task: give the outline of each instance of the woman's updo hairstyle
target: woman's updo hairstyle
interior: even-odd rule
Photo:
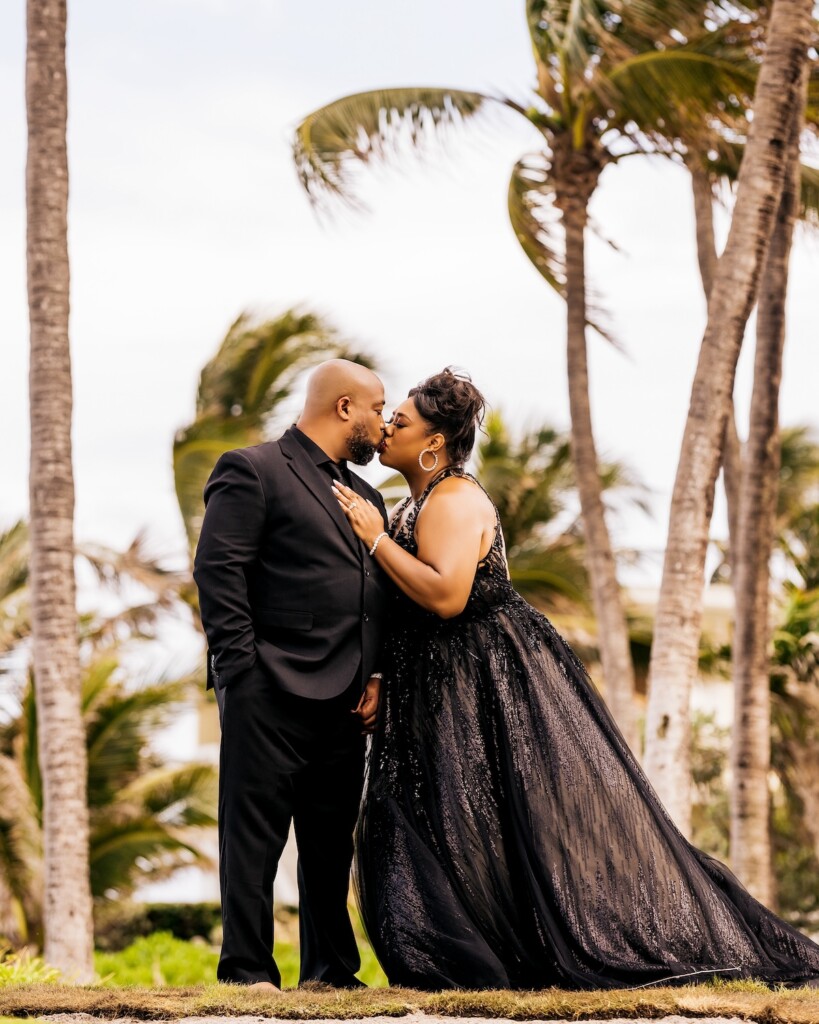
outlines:
[[[441,372],[431,376],[409,391],[409,395],[413,400],[420,415],[432,428],[431,433],[440,432],[446,439],[446,451],[453,465],[462,465],[468,460],[474,447],[476,431],[483,422],[486,402],[467,374],[453,371],[449,366]]]

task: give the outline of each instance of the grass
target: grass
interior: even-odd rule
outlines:
[[[414,1012],[455,1017],[504,1017],[516,1020],[567,1020],[629,1018],[656,1019],[675,1014],[687,1017],[716,1016],[733,1017],[765,1024],[815,1024],[819,1019],[819,992],[812,990],[771,990],[754,983],[727,983],[636,991],[570,992],[554,989],[537,992],[477,991],[426,993],[392,988],[348,991],[311,988],[286,991],[277,996],[251,992],[241,987],[215,985],[180,988],[74,987],[55,984],[13,985],[0,990],[0,1016],[16,1017],[63,1013],[87,1013],[103,1019],[130,1017],[146,1021],[195,1016],[237,1016],[247,1014],[290,1020],[323,1019],[364,1019],[375,1016],[401,1017]]]
[[[211,984],[215,980],[218,952],[203,941],[185,941],[175,938],[167,932],[160,932],[137,940],[125,950],[113,953],[96,951],[95,968],[105,986],[191,986]],[[299,954],[297,945],[292,942],[277,942],[273,951],[281,973],[283,987],[297,986],[299,971]],[[362,966],[358,976],[370,987],[386,987],[387,981],[369,945],[363,943],[360,948]],[[33,977],[18,979],[31,981],[48,980]]]

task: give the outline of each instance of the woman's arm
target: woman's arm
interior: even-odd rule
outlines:
[[[400,589],[419,605],[443,618],[451,618],[463,611],[469,596],[477,566],[486,545],[486,534],[495,528],[494,510],[483,492],[469,481],[451,478],[441,482],[427,500],[418,516],[415,535],[418,546],[418,558],[413,556],[388,537],[380,538],[374,557]],[[369,548],[383,529],[382,517],[369,502],[365,503],[350,489],[337,485],[339,503],[357,535]]]

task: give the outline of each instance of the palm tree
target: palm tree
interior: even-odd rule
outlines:
[[[805,829],[811,838],[815,857],[819,861],[819,781],[815,768],[819,754],[819,599],[819,588],[806,589],[791,583],[786,585],[786,599],[780,620],[773,633],[773,665],[771,673],[773,752],[773,765],[787,792],[798,806]],[[814,535],[819,527],[819,505],[806,511],[815,522],[810,532]]]
[[[297,129],[294,154],[303,184],[312,197],[350,195],[352,166],[399,153],[402,140],[421,143],[428,134],[477,115],[490,102],[499,102],[527,120],[539,134],[539,151],[519,159],[512,172],[508,198],[510,220],[517,239],[539,273],[567,302],[567,344],[572,453],[583,520],[594,607],[599,626],[602,669],[612,710],[628,740],[635,745],[634,675],[629,653],[628,632],[605,515],[589,402],[586,331],[592,316],[587,303],[584,244],[588,204],[604,169],[633,154],[672,151],[671,142],[693,118],[718,117],[732,123],[752,80],[752,69],[740,51],[726,60],[724,31],[703,29],[703,4],[695,0],[671,0],[662,4],[548,0],[527,0],[527,12],[538,84],[530,105],[473,92],[435,88],[386,89],[345,97],[310,114]],[[554,230],[559,220],[564,231],[562,248]]]
[[[502,522],[511,577],[517,590],[543,610],[557,616],[589,609],[589,582],[584,563],[584,539],[577,513],[578,504],[574,470],[570,455],[570,436],[547,425],[512,438],[500,411],[487,416],[477,451],[476,475],[497,505]],[[606,494],[626,495],[644,511],[648,511],[640,495],[641,488],[622,464],[601,465],[601,481]]]
[[[548,426],[529,432],[513,440],[500,413],[494,410],[486,419],[477,452],[476,475],[497,505],[502,521],[510,573],[516,589],[539,607],[551,613],[588,608],[588,580],[584,565],[583,545],[570,507],[576,494],[569,452],[569,437]]]
[[[153,730],[169,723],[190,696],[190,680],[165,681],[137,687],[122,678],[120,655],[137,640],[155,639],[160,619],[180,611],[187,574],[167,570],[151,555],[145,536],[139,534],[123,552],[92,544],[81,545],[77,553],[111,598],[119,598],[112,611],[82,613],[74,627],[80,643],[83,671],[81,707],[88,755],[88,796],[90,807],[90,880],[94,898],[109,893],[126,894],[151,871],[151,879],[163,877],[181,864],[204,858],[187,834],[193,826],[213,824],[215,807],[214,774],[211,765],[163,766],[149,750],[148,741]],[[42,921],[43,779],[38,758],[38,716],[33,681],[29,679],[17,714],[0,726],[0,934],[12,945],[39,940]],[[29,613],[29,549],[27,525],[20,521],[0,536],[0,673],[8,671],[10,679],[27,658],[32,629]]]
[[[42,836],[31,795],[24,783],[17,762],[5,753],[0,753],[0,946],[18,948],[35,940],[41,928],[42,898]]]
[[[766,54],[757,80],[753,120],[738,180],[737,199],[727,244],[716,270],[709,306],[709,314],[694,382],[672,500],[671,516],[653,644],[646,735],[646,768],[660,796],[684,833],[690,831],[689,698],[696,667],[701,625],[701,597],[708,532],[724,433],[731,405],[733,380],[745,325],[753,304],[785,177],[781,153],[786,152],[792,124],[792,111],[800,106],[800,84],[812,27],[810,0],[775,0],[771,15]]]
[[[174,442],[173,459],[176,493],[191,552],[195,549],[204,512],[203,489],[215,462],[226,450],[261,443],[271,419],[291,394],[299,376],[322,360],[341,357],[372,366],[369,357],[351,347],[327,321],[313,313],[291,309],[275,318],[260,321],[243,312],[229,328],[216,354],[201,371],[194,422],[178,431]]]
[[[27,266],[30,327],[30,492],[32,643],[40,721],[40,757],[45,789],[44,819],[45,955],[48,962],[79,982],[93,978],[93,930],[88,872],[88,820],[85,754],[80,706],[80,669],[76,627],[73,526],[74,496],[71,438],[72,394],[68,329],[69,309],[69,268],[67,242],[68,169],[66,139],[67,99],[65,50],[66,0],[27,0],[26,102],[28,133],[26,180],[27,208]]]
[[[771,761],[769,652],[770,630],[770,562],[775,529],[780,452],[778,406],[785,335],[785,300],[787,292],[789,255],[798,208],[800,185],[800,137],[804,96],[791,113],[791,132],[783,159],[788,169],[764,266],[759,296],[753,394],[751,402],[749,434],[743,457],[737,543],[733,561],[736,616],[734,643],[734,680],[735,710],[732,734],[731,851],[733,868],[752,894],[766,904],[772,898],[769,777]],[[803,71],[803,94],[807,84],[807,67]]]
[[[29,532],[26,522],[22,519],[0,534],[0,673],[3,672],[3,658],[30,630],[30,614],[27,585],[29,572]]]
[[[190,698],[192,686],[202,681],[198,679],[159,680],[145,685],[133,685],[123,676],[117,650],[98,655],[84,670],[82,692],[82,708],[87,755],[90,820],[90,883],[95,900],[127,897],[140,884],[165,878],[181,866],[210,863],[198,840],[202,828],[211,829],[216,825],[216,769],[207,763],[166,764],[151,750],[150,741],[156,730],[170,724]],[[40,910],[36,887],[29,886],[42,850],[43,782],[36,755],[38,727],[37,709],[30,684],[22,695],[18,714],[0,730],[0,791],[4,797],[0,814],[0,884],[12,892],[16,914],[23,923],[21,938],[35,937]]]

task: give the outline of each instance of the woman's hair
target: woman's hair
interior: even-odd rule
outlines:
[[[476,430],[482,424],[486,402],[467,374],[453,371],[449,366],[441,372],[431,376],[409,391],[421,417],[429,424],[433,432],[440,432],[446,439],[446,451],[453,464],[461,465],[468,460],[474,447]]]

